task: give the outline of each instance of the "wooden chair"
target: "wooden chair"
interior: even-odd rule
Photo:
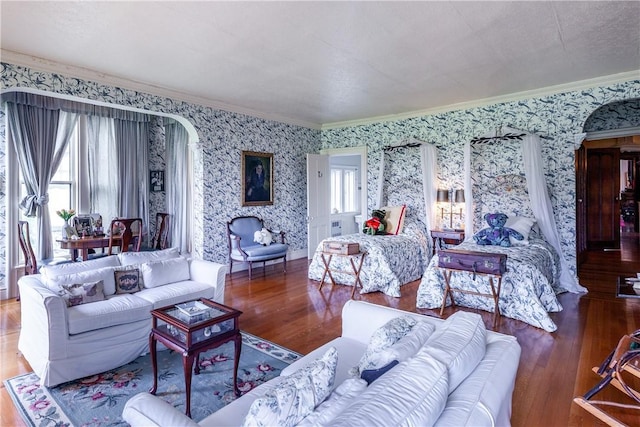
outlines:
[[[27,221],[18,221],[18,236],[19,244],[23,254],[25,260],[24,275],[30,275],[38,273],[38,265],[37,260],[30,241],[29,224]]]
[[[169,221],[169,213],[160,213],[159,211],[156,215],[155,231],[150,244],[149,250],[160,250],[168,248]]]
[[[141,218],[119,218],[111,221],[109,229],[109,240],[108,255],[113,254],[113,248],[118,247],[120,252],[126,252],[128,251],[139,252],[141,248],[142,238],[143,223]]]
[[[18,221],[17,225],[18,227],[18,239],[20,248],[23,254],[25,264],[24,269],[24,275],[29,275],[38,274],[39,266],[37,265],[49,265],[66,263],[71,262],[71,260],[65,259],[55,259],[57,258],[42,260],[38,261],[32,247],[30,236],[29,223],[26,221]],[[19,294],[16,300],[20,299]]]

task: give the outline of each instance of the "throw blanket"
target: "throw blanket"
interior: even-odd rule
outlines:
[[[558,282],[560,264],[558,255],[548,243],[539,239],[530,239],[528,245],[507,247],[489,246],[481,246],[471,242],[465,242],[455,247],[455,249],[507,254],[507,271],[502,277],[502,286],[499,301],[501,315],[520,320],[550,332],[556,331],[557,327],[547,313],[562,311],[562,307],[555,295],[564,290],[554,288]],[[423,276],[417,295],[417,307],[433,309],[441,307],[445,285],[442,273],[437,267],[438,259],[437,253],[432,259]],[[455,272],[451,278],[451,287],[473,290],[490,294],[487,276],[480,276],[474,281],[470,272]],[[457,305],[485,310],[493,312],[494,301],[490,298],[454,292],[453,296]]]
[[[342,241],[359,243],[360,249],[368,252],[365,258],[360,277],[363,285],[362,293],[380,291],[390,296],[401,297],[400,287],[409,282],[420,279],[426,265],[425,257],[428,256],[428,243],[424,240],[406,234],[394,235],[380,235],[352,234],[329,238],[324,241]],[[355,278],[353,275],[333,271],[353,271],[348,257],[334,256],[331,262],[332,274],[336,283],[353,286]],[[321,281],[324,270],[324,264],[321,258],[323,242],[319,244],[309,268],[308,275],[309,279]],[[325,280],[329,280],[328,276]]]

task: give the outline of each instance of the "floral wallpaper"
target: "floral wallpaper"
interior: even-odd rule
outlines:
[[[640,99],[632,99],[630,100],[612,102],[595,110],[586,121],[584,125],[584,132],[590,132],[612,130],[633,127],[640,127]]]
[[[569,264],[575,267],[575,210],[574,135],[583,132],[587,118],[600,107],[618,101],[640,98],[640,81],[636,80],[607,86],[406,119],[319,131],[212,108],[6,63],[0,63],[2,91],[12,88],[31,88],[184,117],[195,127],[199,140],[194,149],[194,254],[205,259],[226,263],[226,221],[236,215],[257,215],[264,218],[267,226],[285,230],[292,250],[306,253],[306,153],[317,153],[321,148],[368,147],[368,211],[375,207],[380,154],[385,145],[398,145],[411,138],[432,143],[438,148],[438,179],[440,188],[463,188],[463,143],[501,125],[524,130],[549,138],[543,140],[543,155],[547,180],[562,243]],[[408,203],[410,209],[407,215],[420,215],[423,208],[419,153],[416,148],[385,153],[385,198],[388,204]],[[257,207],[240,207],[240,157],[242,149],[274,153],[275,202],[273,206]],[[0,109],[0,280],[5,282],[6,236],[6,145],[5,112]],[[164,169],[162,128],[158,124],[150,145],[150,168]],[[154,195],[151,202],[152,210],[164,203],[161,195]],[[605,123],[622,122],[618,119],[598,119],[598,123]],[[638,124],[637,118],[624,120]],[[619,108],[613,114],[622,117]]]
[[[381,149],[387,145],[401,145],[404,141],[415,139],[434,144],[438,150],[438,188],[463,188],[463,150],[465,141],[485,135],[495,128],[506,126],[534,133],[542,137],[542,154],[547,182],[565,258],[576,273],[575,237],[575,198],[574,135],[583,133],[585,123],[591,114],[603,105],[640,97],[640,79],[607,86],[561,93],[535,98],[503,103],[400,120],[379,122],[365,125],[323,130],[321,137],[323,148],[367,146],[371,154],[368,159],[368,211],[376,207],[376,193]],[[395,200],[406,200],[413,205],[420,205],[422,191],[421,182],[416,176],[416,168],[409,162],[406,167],[396,168],[393,178],[385,176],[385,183],[392,180],[402,184],[393,189]],[[629,122],[638,123],[638,108],[632,104],[626,109],[617,108],[613,114],[617,117],[599,119],[598,123],[606,123],[610,126],[629,127]],[[385,175],[388,167],[388,158],[394,156],[403,164],[402,156],[410,156],[394,150],[385,157]],[[495,144],[494,150],[498,153],[502,150],[512,150],[506,146]],[[620,120],[626,114],[634,115],[635,119]]]

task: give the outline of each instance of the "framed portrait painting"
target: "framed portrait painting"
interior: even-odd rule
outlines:
[[[273,153],[265,153],[249,151],[242,151],[241,161],[242,201],[242,206],[254,206],[273,205]]]
[[[154,170],[150,172],[150,192],[161,192],[165,190],[164,185],[164,171],[160,170]]]

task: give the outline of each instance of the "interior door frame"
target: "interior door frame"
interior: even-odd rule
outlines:
[[[587,214],[585,201],[587,196],[586,189],[587,172],[586,167],[586,157],[587,151],[586,146],[582,145],[579,149],[575,151],[576,185],[576,260],[578,266],[586,261],[587,257],[587,223],[586,218]]]
[[[324,149],[320,150],[320,154],[332,156],[360,155],[360,174],[361,190],[360,194],[361,198],[360,203],[360,214],[363,218],[367,216],[368,208],[368,178],[367,165],[368,161],[367,156],[367,146],[360,146],[358,147],[334,148]],[[328,207],[329,211],[330,207]]]
[[[361,146],[359,147],[335,148],[321,149],[318,155],[331,157],[334,156],[359,155],[360,159],[360,182],[361,186],[360,197],[360,214],[364,218],[368,209],[367,199],[368,200],[367,146]],[[325,238],[330,237],[330,227],[315,227],[311,222],[315,219],[311,218],[313,213],[307,212],[307,247],[308,257],[312,258],[318,242]],[[309,187],[311,184],[310,180],[316,178],[310,175],[310,171],[307,169],[307,210],[309,211],[310,207],[309,202]],[[330,200],[326,200],[323,204],[326,208],[326,217],[330,219],[331,211],[331,205]],[[307,157],[307,164],[309,168],[309,154]]]
[[[575,151],[576,177],[576,243],[577,265],[579,267],[581,263],[585,261],[587,253],[586,206],[584,202],[586,198],[586,150],[592,148],[621,147],[636,147],[640,152],[640,127],[631,127],[631,128],[592,132],[588,133],[580,148]],[[615,139],[615,144],[611,141]]]

